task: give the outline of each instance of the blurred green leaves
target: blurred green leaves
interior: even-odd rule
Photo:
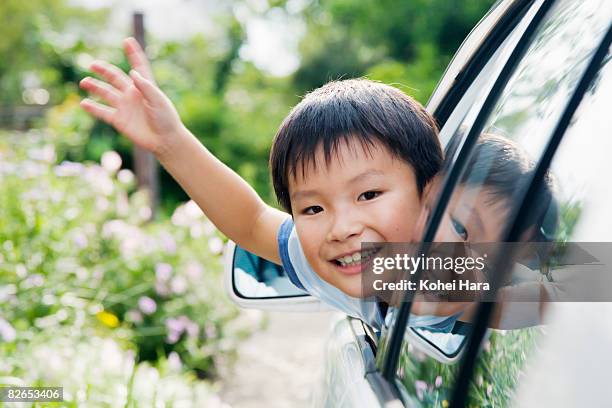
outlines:
[[[425,103],[461,41],[491,5],[494,0],[441,0],[383,1],[322,0],[309,2],[269,1],[255,4],[233,1],[216,20],[220,32],[211,38],[200,34],[183,40],[163,41],[147,32],[147,52],[152,60],[157,82],[175,104],[185,124],[215,155],[238,172],[271,204],[276,204],[269,181],[267,163],[270,146],[278,125],[303,94],[330,80],[362,76],[392,84]],[[6,0],[0,4],[0,16],[10,16],[0,28],[0,105],[21,105],[26,88],[47,90],[50,98],[46,106],[53,106],[41,126],[48,127],[56,137],[59,157],[76,161],[99,160],[104,151],[113,150],[119,152],[126,167],[132,166],[132,147],[128,140],[120,136],[110,127],[90,119],[78,108],[78,100],[85,95],[77,89],[77,82],[86,75],[87,61],[93,58],[104,58],[126,70],[130,69],[120,50],[120,44],[104,45],[99,34],[108,22],[109,10],[82,9],[65,0],[36,0],[25,2]],[[283,14],[302,21],[306,29],[298,48],[300,67],[288,77],[274,77],[240,56],[246,41],[248,18],[238,18],[238,6],[248,9],[251,17],[260,19]],[[178,185],[162,170],[162,202],[167,214],[180,202],[187,198]]]

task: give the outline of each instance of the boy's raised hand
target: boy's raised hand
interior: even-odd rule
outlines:
[[[89,77],[84,78],[80,83],[80,87],[92,94],[101,98],[107,105],[102,104],[86,98],[80,103],[84,109],[96,117],[110,124],[140,147],[157,154],[168,148],[172,139],[182,127],[179,116],[171,101],[167,97],[155,84],[149,62],[144,52],[136,40],[128,37],[124,42],[124,48],[132,69],[128,75],[117,67],[104,61],[97,61],[91,64],[91,70],[101,76],[104,81]]]

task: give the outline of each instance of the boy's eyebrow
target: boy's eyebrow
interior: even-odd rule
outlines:
[[[312,190],[304,190],[300,191],[297,191],[291,194],[291,200],[295,200],[299,198],[305,198],[310,196],[314,196],[318,194],[316,191]]]
[[[484,233],[485,232],[484,225],[482,221],[482,216],[481,218],[480,212],[475,206],[472,210],[472,214],[474,219],[475,219],[477,226],[480,230],[480,231]]]
[[[348,184],[353,184],[367,178],[377,176],[384,176],[385,174],[384,172],[376,169],[369,169],[355,176],[348,181]],[[303,190],[301,191],[296,191],[291,194],[291,199],[295,200],[299,198],[303,198],[316,195],[319,193],[314,190]]]
[[[383,176],[386,174],[385,173],[379,170],[375,169],[369,169],[357,175],[349,180],[349,183],[352,184],[367,178],[374,176]]]

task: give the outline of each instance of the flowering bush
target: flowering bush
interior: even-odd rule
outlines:
[[[12,376],[0,377],[0,384],[16,386],[63,386],[63,400],[71,406],[106,406],[110,407],[125,406],[196,406],[219,407],[224,406],[215,394],[216,388],[208,382],[200,381],[193,375],[185,374],[182,370],[179,358],[174,352],[154,365],[147,363],[137,363],[136,353],[119,340],[90,333],[62,328],[37,333],[27,340],[18,342],[13,352],[7,353],[0,364],[0,372],[11,372]],[[48,406],[57,406],[55,402]],[[0,348],[8,348],[6,344]]]
[[[475,380],[470,385],[467,402],[468,407],[490,407],[507,406],[517,385],[527,357],[536,344],[538,336],[541,332],[541,328],[533,327],[517,330],[492,330],[481,351],[475,369]],[[450,405],[455,378],[460,368],[460,361],[452,364],[443,364],[436,361],[417,350],[410,344],[405,343],[405,347],[400,360],[399,371],[405,385],[410,394],[415,396],[420,404],[425,407],[440,407],[445,408]]]
[[[46,144],[44,133],[33,131],[25,134],[0,134],[0,354],[10,356],[9,363],[0,364],[0,375],[44,382],[44,372],[23,368],[36,351],[40,357],[57,346],[59,355],[72,343],[76,353],[61,358],[69,367],[87,358],[88,351],[80,351],[80,347],[95,349],[97,344],[114,344],[117,354],[134,353],[125,361],[151,360],[153,365],[141,371],[154,370],[157,362],[169,359],[192,370],[199,377],[214,376],[216,362],[231,357],[237,341],[259,322],[239,312],[229,302],[223,292],[220,260],[223,238],[192,201],[180,206],[169,220],[149,222],[152,213],[141,193],[127,194],[134,184],[134,175],[128,170],[120,170],[122,160],[115,152],[107,152],[102,156],[101,165],[66,162],[56,164],[54,146]],[[40,348],[52,332],[57,345]],[[69,333],[80,333],[85,343],[73,336],[65,342],[60,339]],[[117,384],[126,384],[126,379],[117,373]],[[84,390],[76,386],[74,396]],[[130,376],[130,369],[121,372]]]

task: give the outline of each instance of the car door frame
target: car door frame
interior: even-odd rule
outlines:
[[[470,86],[493,55],[497,49],[511,33],[531,7],[535,4],[537,0],[516,0],[508,5],[507,9],[501,16],[497,16],[497,20],[476,47],[471,55],[459,70],[451,85],[447,90],[440,87],[447,75],[454,75],[452,68],[455,58],[450,64],[433,94],[427,108],[433,115],[440,127],[444,125],[452,112],[461,100],[462,96]],[[379,342],[371,336],[369,343],[377,345],[377,353],[382,353],[382,357],[377,355],[377,369],[366,373],[367,379],[383,406],[394,401],[402,401],[401,392],[395,383],[395,370],[399,356],[399,348],[403,336],[398,337],[398,330],[385,333]],[[443,186],[445,190],[452,190],[454,183]],[[487,17],[494,17],[490,11],[479,24],[483,23]],[[501,1],[496,7],[502,6]],[[366,336],[372,335],[366,331]],[[439,96],[440,91],[445,95]],[[471,151],[471,146],[466,147]]]
[[[431,241],[467,158],[485,123],[486,119],[527,48],[531,43],[531,37],[556,0],[545,0],[524,33],[490,92],[467,136],[463,147],[451,172],[455,177],[448,176],[441,193],[424,236],[424,243]],[[530,199],[543,181],[546,172],[578,106],[596,75],[609,49],[612,35],[612,26],[610,26],[588,65],[549,138],[547,145],[537,164],[536,169],[514,219],[523,220],[533,204]],[[486,333],[488,324],[494,308],[494,303],[483,302],[479,304],[475,317],[473,331],[468,340],[467,349],[462,359],[457,379],[455,382],[451,406],[464,406],[480,345]],[[405,324],[410,311],[411,303],[407,302],[402,305],[394,322],[383,349],[384,355],[379,360],[379,370],[383,379],[390,386],[392,395],[400,396],[401,392],[395,384],[395,376]],[[451,88],[444,97],[455,100],[455,104],[451,105],[443,99],[434,112],[440,115],[440,121],[443,125],[461,98]],[[522,224],[518,221],[513,223],[503,241],[510,242],[518,239]],[[501,271],[500,280],[507,265],[502,262],[494,268]],[[461,88],[460,84],[456,83],[457,89]]]
[[[612,43],[612,23],[610,23],[607,31],[597,47],[555,126],[549,138],[546,146],[536,165],[535,170],[526,193],[516,212],[515,219],[503,242],[518,242],[529,213],[534,210],[536,204],[533,199],[544,182],[545,176],[564,137],[574,115],[600,69]],[[488,324],[493,314],[495,302],[480,302],[477,309],[472,334],[468,339],[466,352],[461,362],[461,366],[456,380],[452,398],[452,406],[463,406],[468,396],[470,382],[472,378],[481,343],[486,333]],[[498,272],[492,281],[493,294],[501,285],[501,281],[509,272],[511,264],[502,260],[492,268]],[[512,258],[511,250],[504,259]],[[550,0],[551,4],[559,0]]]

